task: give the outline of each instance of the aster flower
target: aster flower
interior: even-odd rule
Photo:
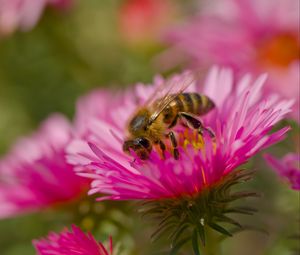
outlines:
[[[56,8],[62,9],[67,8],[70,4],[72,0],[0,0],[0,35],[2,34],[6,35],[11,33],[18,29],[25,31],[32,29],[36,24],[40,18],[44,10],[48,5],[53,6]]]
[[[72,142],[68,148],[68,158],[71,163],[86,166],[90,170],[98,174],[87,175],[97,179],[93,184],[92,193],[112,194],[105,199],[149,199],[167,197],[174,197],[186,193],[191,194],[208,184],[218,181],[223,175],[230,172],[238,166],[244,163],[252,156],[260,150],[282,139],[288,128],[284,128],[277,132],[269,135],[267,133],[284,115],[290,111],[291,101],[280,101],[274,96],[265,101],[261,97],[260,90],[267,77],[262,76],[254,82],[247,75],[240,81],[237,89],[233,88],[233,76],[229,70],[218,71],[214,68],[208,77],[203,93],[211,98],[217,105],[217,109],[213,112],[204,117],[205,124],[214,130],[216,134],[216,145],[209,137],[204,137],[206,155],[200,154],[202,147],[197,151],[191,143],[182,148],[181,161],[175,161],[170,153],[164,161],[158,153],[153,151],[151,160],[146,162],[138,161],[132,162],[132,157],[122,153],[122,143],[127,121],[139,105],[146,101],[148,95],[165,81],[160,77],[156,77],[153,88],[139,84],[131,92],[136,91],[135,97],[125,94],[118,106],[114,105],[113,110],[107,111],[110,117],[99,119],[95,114],[90,118],[88,130],[90,134],[83,140],[78,139]],[[199,170],[193,170],[189,173],[185,173],[184,169],[193,169],[192,163],[194,160],[204,167],[203,171],[204,176],[200,178],[195,178],[194,174],[198,175]],[[184,74],[181,76],[175,76],[171,78],[172,82],[177,85],[184,81],[189,74]],[[200,181],[192,185],[184,185],[181,174],[185,176],[187,183],[194,183],[195,180]],[[187,91],[195,91],[201,93],[194,83]],[[96,101],[105,103],[106,99],[100,96]],[[126,184],[121,181],[124,177],[131,182]],[[173,183],[170,188],[162,184],[168,184],[172,179]],[[106,107],[103,103],[102,108],[111,108],[109,103]],[[181,136],[187,139],[186,131]],[[216,171],[212,171],[211,167],[216,167]],[[118,192],[119,184],[122,191]],[[106,182],[100,186],[101,181]],[[110,170],[114,173],[111,177]],[[165,169],[163,173],[161,169]]]
[[[33,243],[36,249],[38,255],[112,255],[112,240],[110,239],[109,245],[109,249],[106,249],[102,243],[96,241],[94,237],[90,233],[86,234],[77,226],[73,225],[71,231],[67,230],[67,229],[59,234],[55,233],[50,233],[46,239],[34,240]]]
[[[0,160],[0,217],[8,217],[57,205],[57,204],[69,202],[79,198],[87,189],[88,181],[85,179],[76,175],[73,171],[73,167],[66,163],[64,150],[71,138],[72,134],[72,129],[70,123],[62,116],[57,114],[53,115],[42,124],[39,130],[30,136],[19,140],[8,154]]]
[[[296,190],[300,190],[300,158],[299,154],[293,153],[292,153],[285,155],[282,159],[278,159],[271,155],[267,154],[265,157],[270,166],[274,169],[279,176],[290,183],[292,189]]]
[[[228,231],[215,222],[220,221],[239,226],[237,222],[223,215],[228,212],[252,213],[252,208],[229,208],[224,205],[225,201],[229,202],[239,198],[254,195],[254,193],[231,193],[230,189],[233,184],[249,179],[249,174],[243,171],[234,171],[259,151],[281,140],[289,128],[284,128],[276,132],[269,134],[270,129],[289,112],[292,102],[285,100],[280,100],[275,95],[264,100],[260,91],[266,79],[265,74],[254,81],[249,76],[245,76],[234,86],[233,76],[230,70],[225,70],[212,69],[205,83],[205,87],[202,92],[195,82],[186,90],[202,93],[210,97],[216,103],[216,109],[203,117],[205,126],[209,127],[215,132],[215,138],[206,135],[202,137],[187,129],[177,129],[180,156],[179,160],[175,160],[171,153],[167,153],[163,159],[158,151],[153,150],[148,161],[143,161],[133,155],[127,155],[122,150],[122,146],[126,124],[130,117],[155,89],[165,82],[179,87],[191,75],[189,72],[175,76],[166,81],[160,77],[155,78],[154,86],[145,86],[139,83],[129,94],[125,93],[114,107],[102,104],[103,109],[110,109],[109,117],[99,118],[94,113],[91,117],[88,126],[89,134],[83,139],[74,140],[67,149],[69,162],[75,165],[79,174],[93,179],[90,194],[105,194],[99,200],[111,199],[116,200],[126,200],[130,199],[145,200],[150,202],[151,211],[167,217],[161,221],[160,231],[176,217],[173,237],[177,240],[181,233],[188,228],[192,231],[193,243],[197,243],[198,236],[205,243],[203,235],[204,226],[208,225],[221,233],[231,235]],[[102,102],[101,94],[95,102]],[[173,249],[177,247],[178,243],[174,242]],[[218,210],[213,205],[214,203],[218,205]],[[195,224],[195,219],[202,219]],[[188,237],[185,241],[192,239]],[[192,230],[188,226],[193,226]]]
[[[217,0],[202,6],[202,11],[197,17],[180,27],[170,29],[166,36],[166,40],[175,46],[172,51],[172,54],[167,54],[167,58],[172,64],[174,56],[183,53],[189,56],[195,66],[200,67],[207,67],[212,63],[231,67],[240,73],[244,73],[250,71],[258,73],[265,72],[269,73],[269,78],[266,84],[265,89],[266,93],[270,93],[274,92],[279,93],[286,98],[296,100],[292,114],[293,118],[300,122],[299,115],[299,64],[300,52],[299,17],[299,1],[289,0],[276,0],[270,1],[248,0]]]

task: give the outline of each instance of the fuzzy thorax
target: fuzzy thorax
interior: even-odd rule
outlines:
[[[162,116],[158,116],[158,117],[155,121],[150,124],[149,125],[151,115],[151,111],[149,109],[145,108],[140,108],[136,113],[131,119],[129,122],[127,130],[128,130],[128,134],[129,138],[142,137],[146,137],[151,140],[160,140],[163,135],[166,128],[165,124],[163,122],[163,118]]]

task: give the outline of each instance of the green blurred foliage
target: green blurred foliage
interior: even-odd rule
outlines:
[[[76,99],[91,89],[99,87],[121,87],[137,82],[150,82],[156,71],[152,64],[152,58],[162,49],[162,45],[156,44],[138,47],[126,45],[120,35],[118,28],[118,12],[121,0],[91,0],[87,1],[76,1],[72,9],[63,14],[49,9],[34,29],[26,33],[17,32],[12,37],[0,39],[0,154],[4,154],[17,138],[34,130],[51,112],[62,112],[72,119]],[[258,169],[255,180],[247,187],[263,193],[263,198],[248,201],[260,210],[254,217],[245,219],[248,223],[268,230],[270,235],[254,232],[245,232],[224,241],[223,254],[242,255],[289,255],[289,236],[298,230],[299,194],[290,190],[280,182],[275,174],[268,170],[266,165],[255,158],[255,165],[250,162],[248,166]],[[99,221],[99,226],[93,230],[99,240],[104,240],[111,234],[122,252],[119,254],[160,254],[153,251],[162,248],[161,243],[151,244],[149,237],[153,231],[153,222],[146,221],[136,214],[138,206],[134,203],[122,203],[103,202],[99,219],[93,217],[92,221]],[[72,214],[62,211],[46,211],[0,221],[0,255],[24,255],[35,254],[30,241],[45,235],[50,231],[60,231],[63,227],[71,224]],[[290,147],[292,138],[277,148]],[[282,155],[279,148],[274,150],[277,154]]]
[[[153,70],[150,59],[152,54],[156,51],[155,47],[147,51],[128,47],[122,42],[117,24],[119,1],[102,0],[104,1],[91,0],[89,1],[77,1],[73,8],[64,14],[48,9],[42,19],[32,31],[25,33],[16,32],[13,36],[0,40],[0,104],[1,108],[0,125],[1,134],[0,152],[4,152],[8,145],[18,136],[37,126],[41,120],[45,119],[48,114],[58,111],[67,114],[70,118],[74,112],[74,101],[85,92],[93,88],[101,86],[123,86],[138,81],[150,81],[153,75]]]

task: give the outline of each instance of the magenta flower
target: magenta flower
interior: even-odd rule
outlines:
[[[7,217],[40,209],[71,201],[79,198],[87,190],[88,182],[87,180],[76,175],[73,171],[72,166],[66,163],[64,150],[71,138],[72,134],[72,130],[69,122],[62,115],[53,115],[43,123],[38,131],[30,136],[20,140],[5,157],[0,160],[0,217]]]
[[[281,159],[278,159],[269,154],[264,156],[269,164],[276,172],[280,177],[286,180],[290,183],[292,189],[299,190],[300,190],[300,158],[299,154],[294,153],[294,154],[290,153],[285,156]]]
[[[37,255],[112,255],[112,240],[110,239],[109,249],[106,249],[102,243],[96,241],[94,237],[90,233],[86,234],[77,226],[73,225],[71,231],[68,231],[67,229],[59,234],[55,233],[50,233],[46,239],[34,240],[33,243],[37,251]]]
[[[75,135],[80,136],[78,137],[83,137],[87,136],[90,132],[89,131],[89,127],[90,121],[94,119],[94,118],[99,119],[105,119],[107,122],[114,123],[113,117],[107,109],[107,108],[102,106],[107,106],[111,105],[112,109],[119,106],[120,100],[123,100],[120,94],[109,91],[103,89],[99,89],[79,99],[76,105],[76,114],[74,120],[74,125],[76,130]],[[98,103],[100,99],[101,104]]]
[[[2,34],[6,35],[11,33],[18,29],[25,31],[32,29],[36,24],[40,18],[45,8],[49,5],[53,6],[60,9],[65,9],[71,4],[71,0],[0,0],[0,35]]]
[[[167,54],[167,61],[174,63],[174,57],[182,52],[186,55],[188,55],[196,67],[207,67],[212,63],[232,67],[238,72],[243,73],[251,71],[257,73],[265,72],[269,73],[269,78],[265,87],[265,91],[278,93],[288,99],[295,99],[296,103],[293,109],[292,116],[299,122],[299,68],[300,49],[299,20],[299,1],[291,0],[274,0],[270,1],[250,0],[217,0],[203,6],[202,13],[197,17],[184,26],[171,29],[166,36],[166,40],[175,46],[171,54]]]
[[[204,124],[212,129],[216,135],[215,140],[206,135],[202,138],[187,129],[177,129],[179,144],[180,156],[179,160],[175,160],[171,153],[166,153],[166,158],[163,160],[158,150],[153,150],[148,161],[142,161],[132,155],[125,154],[122,150],[122,144],[124,140],[126,123],[138,106],[145,101],[160,83],[167,82],[179,87],[190,76],[188,72],[165,81],[159,77],[155,79],[154,86],[137,85],[130,93],[124,93],[111,107],[109,97],[105,97],[100,93],[98,99],[94,98],[95,108],[101,102],[101,109],[107,109],[106,116],[98,117],[97,114],[92,114],[87,127],[89,134],[83,139],[74,140],[68,148],[69,162],[75,165],[79,174],[93,179],[90,194],[98,193],[107,195],[99,198],[99,200],[108,199],[120,200],[127,199],[156,199],[178,197],[200,193],[204,189],[218,182],[261,150],[281,140],[289,128],[285,128],[273,133],[269,133],[273,126],[289,112],[292,102],[285,100],[280,100],[274,95],[267,98],[262,98],[261,89],[266,79],[265,74],[254,81],[247,74],[235,85],[231,71],[213,69],[206,80],[203,92],[194,82],[187,90],[202,93],[210,97],[216,103],[216,109],[203,117]],[[91,105],[92,101],[85,104],[81,100],[81,105]],[[85,112],[83,107],[80,111]]]

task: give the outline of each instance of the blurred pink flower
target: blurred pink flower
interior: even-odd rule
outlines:
[[[175,3],[171,1],[167,0],[162,1],[152,0],[125,0],[122,4],[120,9],[119,18],[119,25],[121,33],[124,39],[128,42],[132,44],[148,43],[157,40],[163,30],[170,22],[174,18],[175,14]]]
[[[46,239],[34,240],[33,243],[39,255],[112,255],[112,241],[110,238],[110,244],[109,250],[105,248],[103,244],[95,240],[95,239],[90,233],[86,234],[77,226],[73,225],[71,231],[68,231],[67,229],[59,234],[55,233],[50,233]]]
[[[55,8],[64,9],[70,6],[72,0],[0,0],[0,35],[6,35],[10,34],[18,29],[25,31],[32,29],[36,24],[40,18],[46,6],[51,5],[55,7]]]
[[[101,105],[102,109],[107,109],[108,116],[102,117],[92,114],[87,127],[89,135],[81,139],[74,140],[67,149],[69,163],[76,165],[79,174],[93,179],[90,194],[98,193],[108,195],[98,199],[155,199],[180,196],[199,192],[204,188],[217,182],[245,162],[259,151],[282,139],[289,128],[284,128],[272,134],[268,134],[272,127],[289,112],[292,102],[287,100],[279,100],[275,95],[268,98],[262,98],[261,89],[266,79],[264,75],[253,81],[249,75],[245,76],[234,86],[232,71],[226,69],[220,70],[215,68],[209,74],[202,92],[194,82],[187,90],[202,93],[210,97],[216,103],[216,109],[203,118],[205,126],[210,126],[216,135],[216,141],[205,135],[203,140],[196,134],[185,129],[177,129],[179,141],[180,159],[176,161],[170,153],[166,153],[166,159],[162,159],[159,153],[153,149],[149,160],[143,161],[128,155],[122,151],[122,144],[124,139],[127,120],[138,106],[147,100],[156,88],[166,82],[175,86],[180,86],[189,77],[190,73],[175,76],[166,81],[160,77],[156,77],[153,86],[137,85],[117,102],[110,106],[109,99],[100,94],[94,101],[95,106]],[[84,104],[82,99],[81,106],[90,105],[91,101]],[[94,95],[86,96],[86,101]],[[85,112],[84,107],[80,111]]]
[[[292,189],[299,190],[300,190],[300,155],[295,153],[290,153],[285,156],[281,159],[278,159],[269,154],[265,155],[265,157],[270,166],[276,171],[279,176],[286,180],[290,183]]]
[[[299,109],[299,80],[300,59],[299,10],[299,1],[291,0],[274,0],[270,1],[250,0],[216,0],[209,3],[203,3],[203,9],[200,15],[183,26],[171,29],[166,36],[166,40],[175,46],[167,56],[170,62],[173,63],[174,54],[181,52],[190,57],[196,67],[206,67],[213,63],[214,64],[229,66],[241,73],[252,71],[256,73],[266,72],[270,74],[270,77],[266,84],[265,91],[280,93],[287,98],[296,100],[292,114],[293,118],[300,122]]]
[[[64,150],[71,138],[72,132],[69,122],[62,116],[57,114],[52,116],[43,123],[38,131],[30,136],[22,139],[18,142],[6,156],[0,160],[0,217],[7,217],[40,209],[75,200],[87,191],[88,184],[88,180],[78,176],[73,171],[73,167],[65,162],[65,155]]]

